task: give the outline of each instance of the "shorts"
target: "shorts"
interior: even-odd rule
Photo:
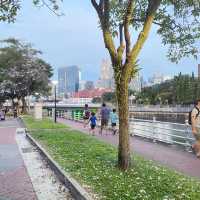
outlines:
[[[94,124],[92,124],[90,125],[92,130],[95,129],[96,125]]]
[[[197,132],[198,133],[194,134],[195,139],[197,140],[195,141],[200,141],[200,128],[198,126],[197,128]]]
[[[116,123],[112,123],[111,126],[114,127],[116,126]]]
[[[106,126],[108,126],[108,120],[106,119],[102,119],[101,122],[101,127]]]
[[[83,116],[84,121],[85,120],[89,120],[89,116]]]

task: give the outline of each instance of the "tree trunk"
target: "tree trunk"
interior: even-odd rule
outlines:
[[[11,99],[12,103],[12,107],[14,111],[15,107],[14,98]]]
[[[129,139],[129,118],[128,99],[128,81],[124,81],[126,80],[122,81],[117,86],[117,95],[119,114],[119,138],[118,157],[118,165],[120,169],[125,170],[129,168],[131,164],[130,148]]]
[[[28,113],[27,108],[27,104],[25,98],[26,97],[22,97],[22,112],[23,114],[27,114]]]

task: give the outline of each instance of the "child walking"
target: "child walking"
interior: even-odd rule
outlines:
[[[91,130],[93,137],[95,135],[95,131],[96,123],[97,119],[94,112],[92,112],[91,115],[90,120],[89,118]]]
[[[113,110],[110,116],[111,120],[112,131],[113,135],[115,135],[117,131],[116,127],[117,123],[118,117],[116,113],[116,109],[113,109]]]

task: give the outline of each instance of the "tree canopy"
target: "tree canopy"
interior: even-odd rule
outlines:
[[[52,75],[52,67],[38,56],[42,53],[35,49],[29,44],[24,43],[15,39],[11,38],[6,40],[2,41],[2,46],[0,49],[0,94],[2,97],[14,99],[15,98],[24,100],[25,97],[29,95],[33,95],[37,92],[43,95],[48,95],[49,89],[49,82]]]
[[[126,50],[130,50],[131,46],[131,36],[128,30],[129,25],[136,32],[140,33],[139,37],[141,37],[145,30],[149,17],[154,16],[152,20],[152,24],[156,26],[157,30],[157,34],[161,36],[162,42],[163,44],[169,46],[167,55],[170,60],[174,62],[178,62],[181,58],[192,55],[196,58],[198,54],[198,48],[200,44],[198,40],[200,37],[200,1],[198,0],[134,0],[116,0],[104,1],[100,0],[98,5],[108,2],[109,10],[110,8],[108,20],[109,24],[109,28],[113,36],[120,36],[119,30],[120,24],[125,30],[125,40],[128,45]],[[104,7],[103,12],[99,12],[102,16],[105,11]],[[126,24],[126,20],[129,20],[129,24]],[[129,15],[127,19],[127,17],[129,11]]]
[[[18,13],[19,9],[20,10],[22,2],[21,0],[0,0],[0,21],[9,22],[14,22]],[[59,2],[61,2],[64,0],[32,0],[33,4],[39,7],[45,6],[46,7],[57,15],[61,15],[61,13],[59,11]]]
[[[149,104],[179,104],[179,105],[186,104],[193,104],[196,100],[200,98],[200,79],[196,77],[194,77],[194,74],[190,75],[184,75],[180,73],[180,74],[176,76],[171,80],[169,80],[163,83],[154,85],[150,87],[146,87],[142,89],[142,92],[137,95],[137,99],[138,103]]]

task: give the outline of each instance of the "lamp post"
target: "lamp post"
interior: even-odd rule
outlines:
[[[56,109],[57,111],[57,107],[56,103],[57,99],[56,86],[58,82],[56,81],[52,81],[52,82],[54,86],[54,122],[57,123],[57,112]]]

